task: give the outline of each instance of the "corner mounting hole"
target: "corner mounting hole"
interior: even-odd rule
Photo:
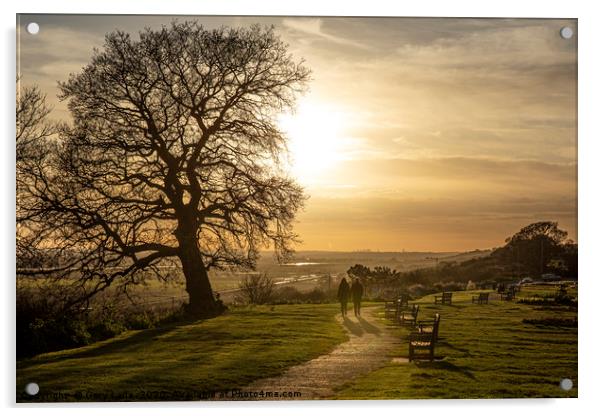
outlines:
[[[40,29],[40,28],[39,24],[35,22],[31,22],[26,25],[26,31],[30,34],[35,35],[39,33]]]
[[[565,378],[560,381],[560,388],[565,391],[568,391],[572,389],[573,385],[573,383],[571,379]]]
[[[36,383],[28,383],[25,388],[25,391],[28,395],[33,396],[37,395],[40,389],[39,390],[39,385]]]
[[[563,27],[560,31],[560,36],[564,39],[571,39],[573,36],[573,30],[572,28],[567,26],[568,27]]]

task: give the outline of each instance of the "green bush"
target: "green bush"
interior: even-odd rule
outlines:
[[[465,290],[467,284],[460,282],[448,281],[450,282],[439,282],[434,284],[433,286],[436,290],[438,292],[461,291]]]
[[[16,308],[16,331],[17,359],[33,356],[42,353],[83,346],[98,341],[114,337],[128,330],[135,330],[153,328],[161,324],[183,320],[182,308],[148,306],[118,305],[113,301],[105,302],[99,300],[94,303],[94,308],[88,309],[73,308],[63,311],[64,300],[60,295],[49,290],[42,291],[30,288],[26,289],[21,288],[17,291]]]

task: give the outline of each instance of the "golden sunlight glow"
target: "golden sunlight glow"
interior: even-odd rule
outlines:
[[[576,19],[529,19],[317,18],[270,16],[185,17],[210,28],[247,28],[253,25],[274,27],[274,35],[287,45],[287,54],[311,71],[308,83],[295,84],[296,110],[290,113],[270,104],[253,110],[259,121],[272,123],[286,138],[288,151],[276,154],[252,150],[252,160],[240,162],[265,167],[266,175],[289,176],[303,188],[307,201],[295,217],[294,232],[302,242],[294,247],[300,251],[308,250],[459,251],[500,246],[505,238],[528,224],[540,220],[556,221],[577,241],[577,37],[563,40],[558,31],[563,27],[578,28]],[[72,123],[69,100],[59,100],[60,84],[90,61],[91,47],[103,48],[106,31],[117,27],[133,35],[145,27],[156,30],[173,19],[168,16],[130,16],[116,20],[114,16],[29,15],[26,21],[35,21],[45,30],[42,36],[21,36],[19,45],[20,77],[26,85],[37,85],[52,109],[49,119]],[[238,146],[239,137],[233,136],[231,146]],[[245,114],[232,113],[244,122]]]
[[[301,182],[305,184],[319,182],[321,176],[344,158],[342,152],[345,139],[343,135],[344,115],[342,111],[334,107],[306,100],[301,100],[294,114],[282,114],[279,120],[280,127],[289,139],[288,145],[291,161],[291,172]]]

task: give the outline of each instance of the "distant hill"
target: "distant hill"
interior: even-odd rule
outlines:
[[[278,265],[271,252],[263,252],[258,264],[258,270],[275,274],[282,270],[290,271],[293,267],[299,272],[303,271],[307,273],[342,273],[355,264],[361,264],[369,267],[382,266],[401,271],[409,271],[424,268],[434,267],[444,262],[455,262],[459,263],[473,259],[488,256],[492,250],[476,250],[468,252],[388,252],[366,251],[341,252],[333,251],[298,251],[287,265]]]
[[[455,254],[447,257],[440,258],[441,261],[449,261],[462,262],[473,259],[479,258],[488,256],[494,251],[490,249],[486,250],[477,250],[479,249],[471,251],[462,253]]]

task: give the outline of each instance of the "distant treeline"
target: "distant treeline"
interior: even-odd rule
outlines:
[[[463,282],[500,281],[528,277],[538,279],[544,274],[554,274],[564,278],[578,279],[578,245],[567,238],[566,231],[559,229],[557,222],[537,222],[529,225],[505,240],[505,245],[495,249],[489,255],[460,262],[452,261],[441,261],[434,267],[424,268],[403,272],[384,267],[371,268],[358,264],[348,269],[349,274],[360,278],[370,285],[385,287],[406,287],[417,284],[426,285],[442,282]]]

